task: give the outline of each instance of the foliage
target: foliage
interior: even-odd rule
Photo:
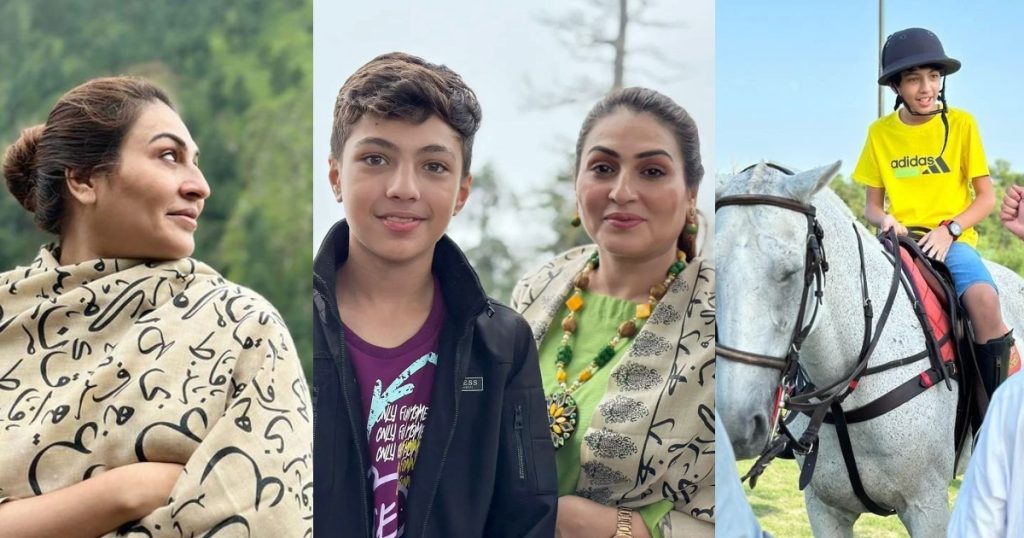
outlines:
[[[551,218],[549,222],[555,233],[553,239],[541,247],[542,251],[555,255],[577,246],[593,243],[582,226],[572,226],[571,221],[576,214],[575,177],[572,171],[574,167],[574,154],[567,154],[565,167],[557,175],[554,181],[550,182],[539,190],[537,200],[539,208],[546,209]]]
[[[513,251],[497,232],[495,217],[501,214],[520,214],[521,205],[517,195],[497,174],[490,164],[485,164],[474,176],[471,195],[462,212],[453,219],[453,226],[459,233],[473,237],[464,241],[460,239],[466,255],[479,275],[483,288],[490,296],[506,304],[511,296],[512,288],[525,271],[523,254]]]
[[[1003,196],[1008,186],[1013,184],[1024,185],[1024,173],[1013,172],[1009,161],[998,159],[989,167],[996,198],[996,206],[992,213],[975,227],[980,237],[978,247],[980,254],[987,259],[1003,265],[1018,274],[1024,274],[1024,242],[1003,227],[999,219],[999,208]],[[870,229],[874,228],[867,223],[863,216],[865,197],[863,186],[846,179],[840,174],[830,182],[830,186],[850,207],[855,216]]]
[[[606,77],[592,77],[590,68],[571,85],[554,84],[556,91],[547,91],[553,85],[548,81],[541,88],[531,87],[532,99],[539,108],[551,108],[580,102],[594,103],[608,93],[645,80],[663,80],[666,73],[677,70],[676,58],[666,55],[657,42],[651,40],[650,34],[680,28],[679,21],[653,20],[650,13],[653,2],[649,0],[580,0],[561,6],[561,12],[542,17],[540,21],[561,42],[580,65],[596,64]],[[574,150],[567,152],[565,163],[553,180],[545,182],[530,201],[531,205],[547,214],[555,233],[553,240],[541,246],[539,251],[552,255],[592,241],[581,227],[572,227],[569,223],[575,213]]]
[[[0,4],[0,143],[11,144],[21,128],[44,121],[49,110],[62,93],[92,77],[129,73],[147,77],[168,90],[201,149],[201,165],[213,191],[201,219],[195,255],[230,278],[268,297],[284,316],[309,373],[311,361],[311,238],[312,112],[312,0],[211,2],[196,0],[157,3],[146,2],[50,0],[43,2],[13,0]],[[27,262],[48,237],[36,231],[30,217],[11,196],[0,196],[0,268]]]

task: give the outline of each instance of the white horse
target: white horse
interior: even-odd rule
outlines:
[[[789,199],[815,207],[829,266],[818,311],[799,355],[799,364],[817,388],[843,381],[855,366],[865,333],[857,233],[863,242],[868,291],[875,310],[875,325],[889,290],[894,268],[876,238],[855,220],[848,207],[826,185],[839,169],[839,162],[792,176],[762,164],[733,177],[719,180],[715,199],[733,195],[765,195]],[[787,354],[801,307],[809,217],[784,206],[760,205],[725,205],[716,212],[717,332],[719,344],[750,353],[781,358]],[[958,398],[955,381],[951,390],[941,382],[883,416],[848,426],[863,487],[870,499],[895,511],[912,537],[944,537],[949,515],[947,488],[954,474],[954,417]],[[756,456],[769,441],[772,406],[781,375],[779,370],[721,358],[717,362],[717,411],[726,427],[738,459]],[[817,467],[804,494],[813,534],[819,537],[850,537],[855,520],[869,509],[855,497],[833,425],[824,424],[820,432]],[[867,366],[875,366],[923,351],[926,346],[922,328],[902,287]],[[927,359],[865,377],[842,405],[849,411],[873,400],[928,368]],[[1003,266],[987,264],[999,288],[1005,319],[1018,337],[1024,335],[1020,302],[1024,294],[1024,281]],[[809,420],[801,414],[791,425],[796,436],[804,430]],[[805,302],[805,325],[811,321],[813,296]]]

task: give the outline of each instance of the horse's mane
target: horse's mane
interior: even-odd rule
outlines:
[[[818,207],[820,211],[824,210],[829,211],[829,210],[838,212],[843,218],[850,220],[855,220],[855,216],[849,207],[831,188],[827,186],[817,193],[812,201],[813,204]]]

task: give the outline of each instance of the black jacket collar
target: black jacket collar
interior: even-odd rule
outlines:
[[[476,274],[462,251],[448,236],[444,234],[435,246],[431,272],[439,279],[447,313],[456,321],[468,320],[472,316],[479,314],[490,302]],[[314,260],[314,300],[322,323],[327,323],[328,316],[325,310],[329,304],[336,312],[335,277],[336,271],[347,261],[349,244],[349,226],[344,219],[333,225],[324,240]]]

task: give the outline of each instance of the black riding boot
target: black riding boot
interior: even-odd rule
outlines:
[[[998,386],[1008,377],[1011,353],[1014,345],[1012,330],[1004,336],[992,339],[982,344],[975,344],[974,348],[979,370],[986,392],[990,398]]]

